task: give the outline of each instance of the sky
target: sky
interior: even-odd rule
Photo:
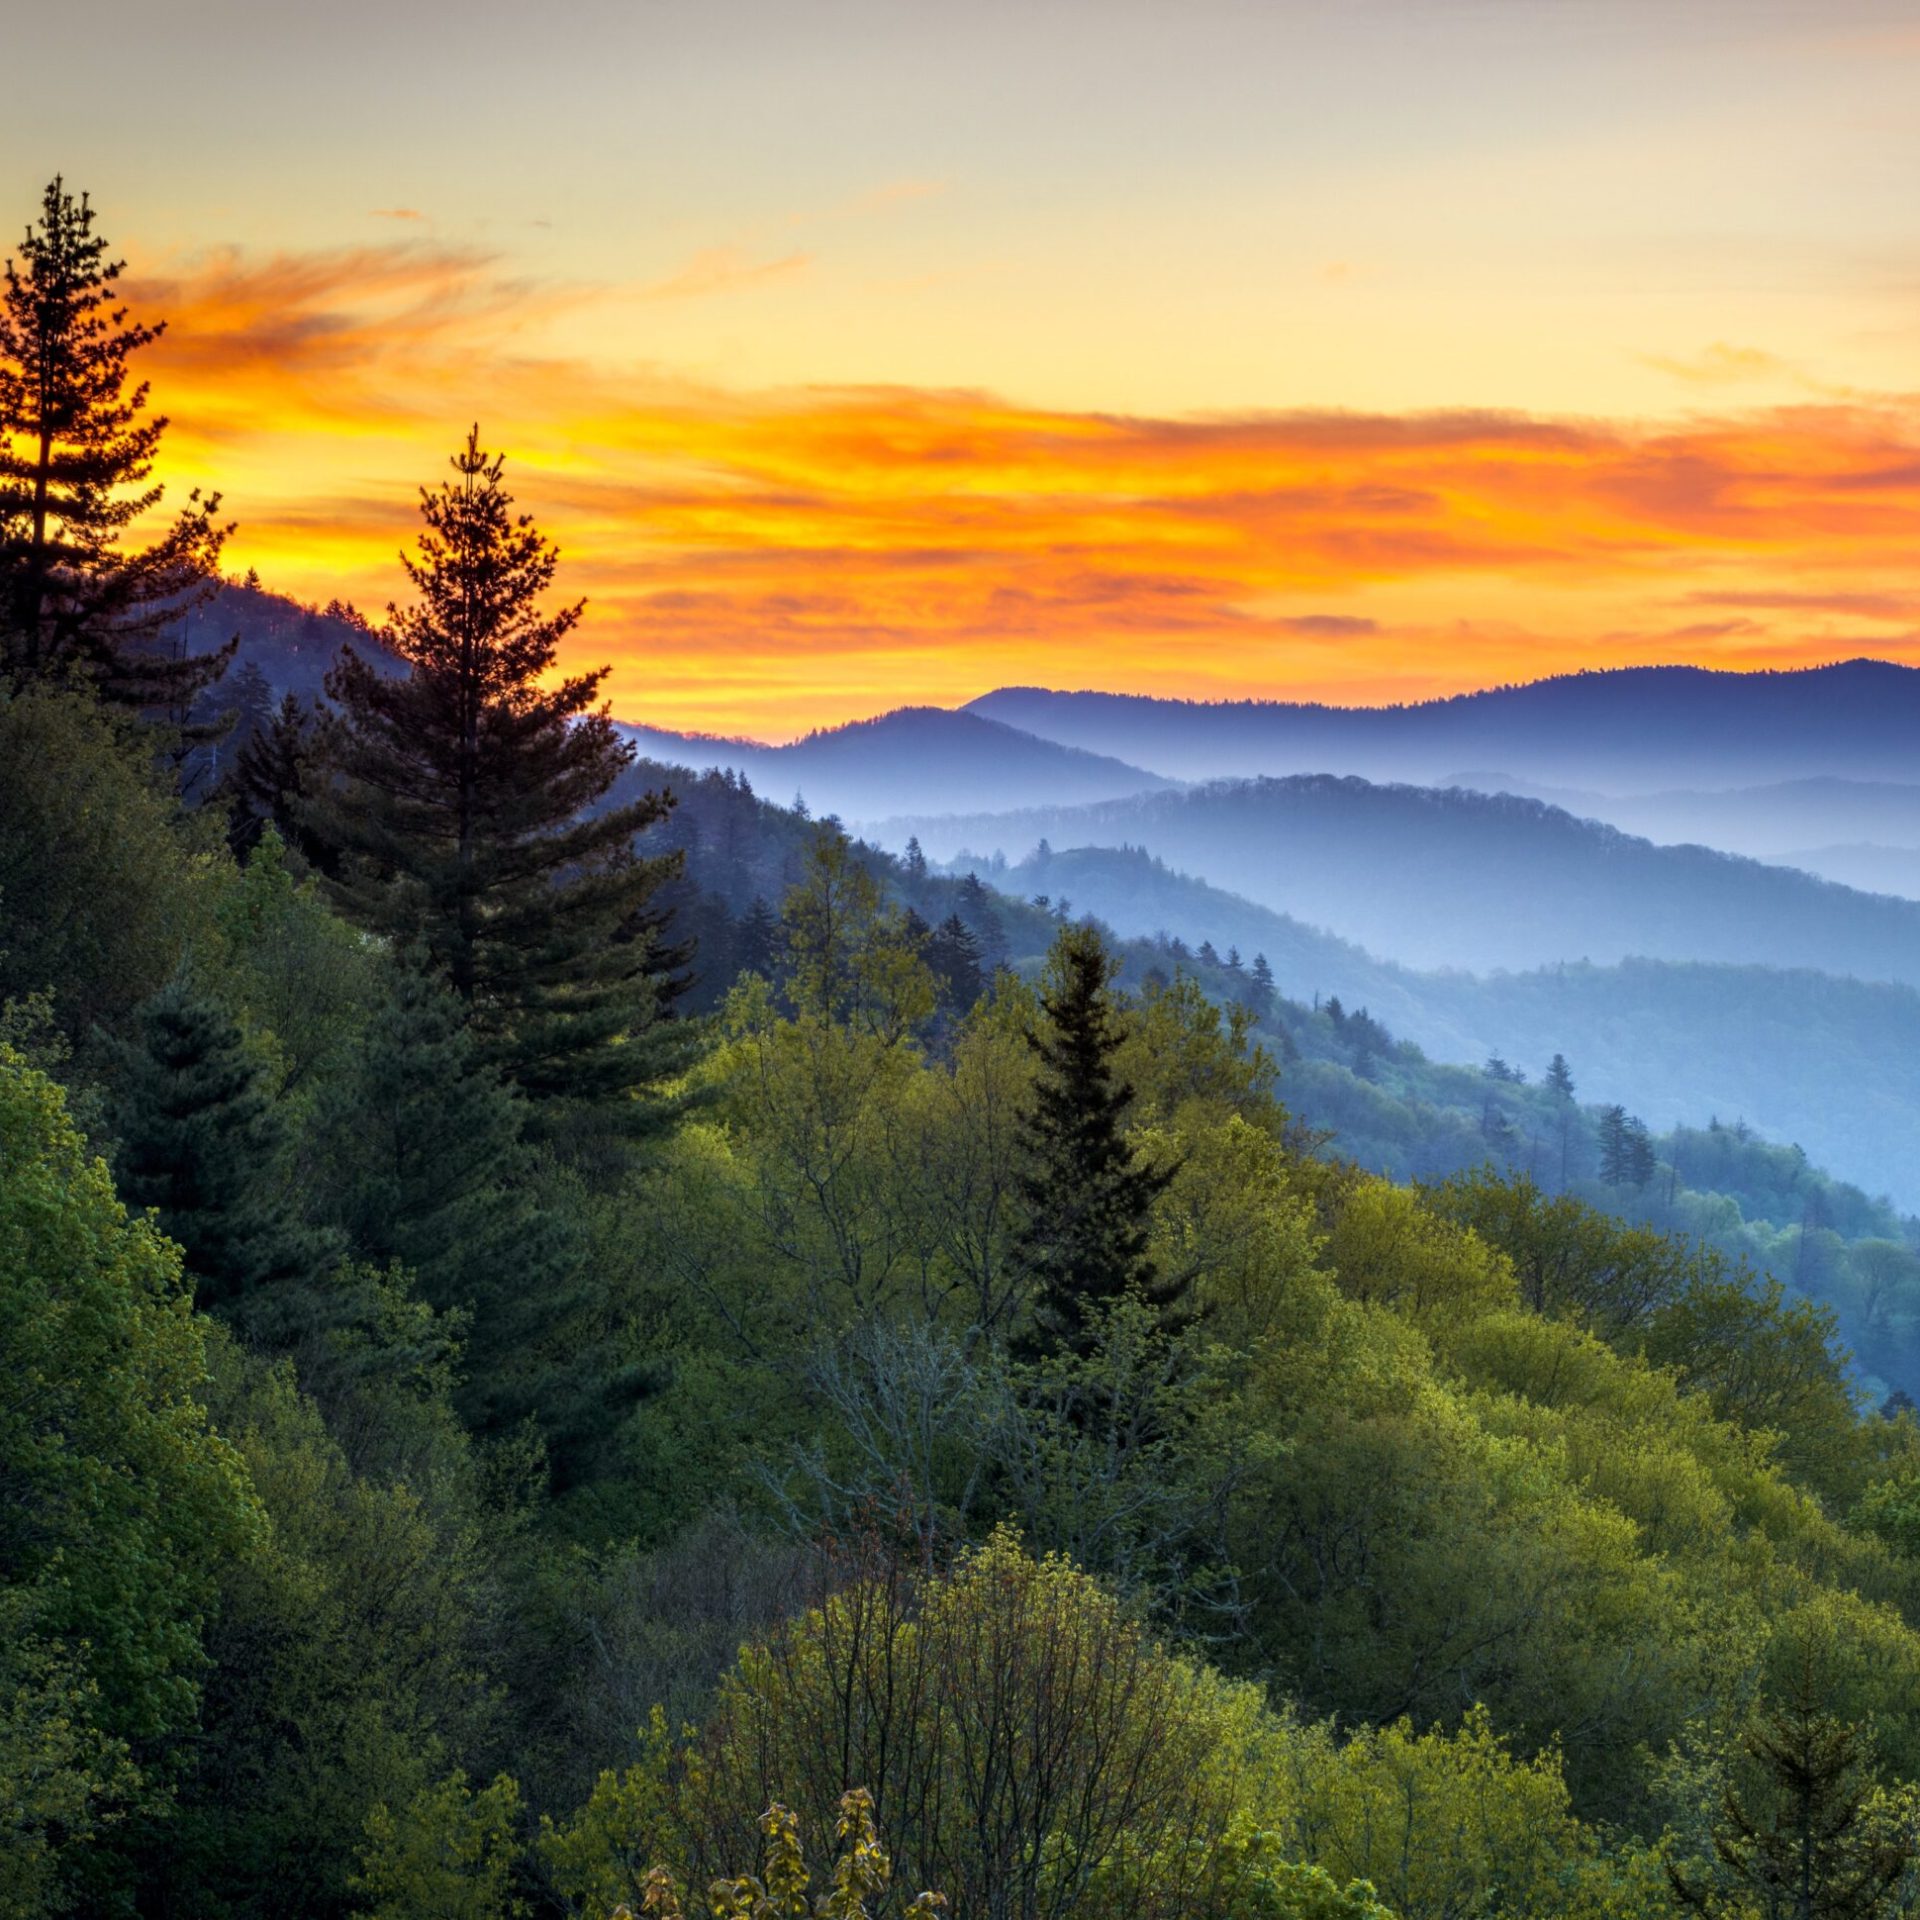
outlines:
[[[1376,703],[1622,663],[1794,666],[1863,654],[1920,662],[1920,19],[1910,0],[968,0],[552,0],[333,0],[324,8],[221,0],[64,0],[8,27],[14,81],[0,137],[0,222],[23,227],[53,172],[90,193],[139,317],[170,322],[143,364],[171,427],[162,470],[174,489],[216,486],[239,523],[228,560],[283,592],[378,610],[399,594],[418,501],[473,422],[562,554],[561,588],[590,602],[568,664],[607,664],[615,712],[656,725],[775,739],[908,703],[953,704],[1006,683]]]

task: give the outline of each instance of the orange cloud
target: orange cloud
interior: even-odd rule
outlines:
[[[591,599],[581,655],[613,660],[616,710],[654,723],[779,735],[912,700],[959,700],[1001,681],[1361,699],[1397,698],[1582,666],[1662,659],[1769,665],[1833,657],[1833,619],[1849,620],[1848,648],[1914,657],[1909,579],[1920,532],[1920,407],[1907,400],[1829,402],[1644,425],[1466,410],[1394,416],[1318,410],[1188,419],[1049,411],[976,392],[874,388],[742,393],[621,363],[631,292],[515,284],[485,254],[418,244],[265,260],[219,255],[135,287],[138,309],[172,319],[151,359],[157,399],[178,422],[169,457],[178,481],[222,485],[243,526],[233,554],[291,592],[381,604],[401,587],[394,551],[411,535],[417,485],[435,480],[470,418],[507,451],[520,497],[564,548],[563,583]],[[790,269],[706,257],[709,285]]]

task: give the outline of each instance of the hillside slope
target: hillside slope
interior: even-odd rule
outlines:
[[[1800,1144],[1817,1160],[1909,1210],[1920,1210],[1920,992],[1800,970],[1629,960],[1612,966],[1567,965],[1487,976],[1421,972],[1381,961],[1359,947],[1170,869],[1138,850],[1075,849],[994,874],[995,884],[1018,894],[1046,893],[1134,938],[1172,934],[1186,944],[1267,957],[1279,994],[1308,1005],[1337,996],[1349,1009],[1360,1007],[1436,1061],[1477,1062],[1498,1054],[1537,1073],[1557,1051],[1576,1062],[1584,1098],[1624,1103],[1662,1123],[1681,1117],[1744,1119],[1772,1139]]]

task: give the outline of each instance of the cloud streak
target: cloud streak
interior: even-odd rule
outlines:
[[[702,250],[672,275],[641,290],[643,298],[651,300],[683,300],[727,293],[789,278],[812,265],[812,255],[798,251],[767,261],[756,261],[731,246]]]

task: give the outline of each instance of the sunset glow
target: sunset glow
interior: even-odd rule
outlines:
[[[1894,10],[1689,6],[1652,9],[1459,7],[1441,38],[1420,11],[1378,0],[1334,21],[1328,10],[1118,9],[1091,42],[1047,12],[1010,77],[917,8],[912,32],[860,6],[814,41],[759,8],[750,56],[683,21],[634,66],[635,105],[617,111],[586,82],[577,135],[538,58],[514,71],[490,8],[461,49],[481,102],[518,102],[501,138],[447,153],[372,115],[344,178],[307,171],[277,123],[219,207],[130,167],[114,137],[6,136],[16,206],[54,164],[93,190],[138,311],[171,322],[149,362],[175,486],[218,486],[241,526],[228,557],[280,591],[379,609],[398,591],[415,498],[476,418],[590,604],[580,657],[611,661],[615,710],[660,725],[778,737],[907,702],[958,702],[1002,682],[1378,702],[1630,661],[1789,666],[1862,654],[1920,660],[1920,325],[1907,216],[1880,187],[1915,137],[1894,106],[1920,55]],[[1159,60],[1171,140],[1142,153],[1101,89]],[[325,92],[284,44],[291,117],[362,111]],[[1371,90],[1396,106],[1364,152],[1339,112]],[[1272,117],[1236,52],[1294,77]],[[846,136],[801,135],[810,104]]]

